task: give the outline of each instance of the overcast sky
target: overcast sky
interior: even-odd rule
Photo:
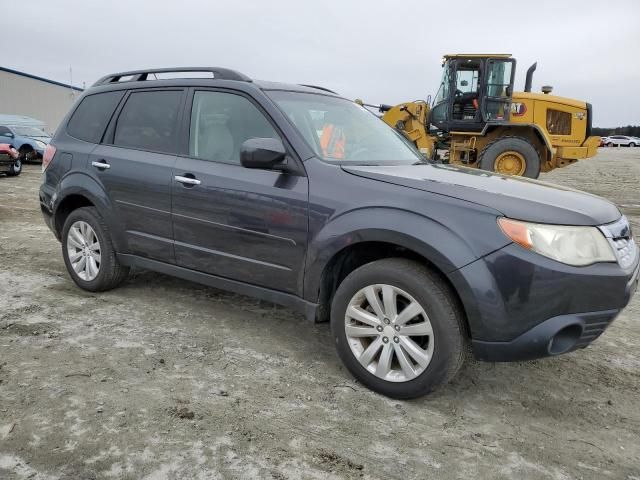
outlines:
[[[397,103],[435,95],[441,75],[440,59],[444,53],[475,52],[512,53],[518,60],[515,90],[522,90],[526,68],[535,61],[539,62],[533,85],[538,92],[541,85],[552,84],[555,94],[590,101],[594,107],[594,126],[640,125],[640,0],[523,1],[465,0],[438,2],[417,1],[281,0],[274,1],[156,0],[37,0],[19,1],[0,0],[11,4],[10,16],[4,18],[0,34],[0,65],[68,83],[72,67],[74,85],[89,85],[106,73],[136,68],[174,66],[224,66],[237,69],[254,78],[323,85],[351,98],[361,98],[369,102]]]

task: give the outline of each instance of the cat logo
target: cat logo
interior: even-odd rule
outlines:
[[[523,116],[526,112],[527,111],[526,104],[519,102],[515,102],[511,104],[511,114],[514,116]]]
[[[585,113],[583,112],[578,112],[575,114],[575,118],[577,118],[579,120],[583,120],[585,116]]]

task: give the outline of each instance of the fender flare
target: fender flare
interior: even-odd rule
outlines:
[[[365,242],[385,242],[405,248],[425,258],[445,275],[474,261],[478,258],[467,241],[448,227],[428,217],[401,209],[386,207],[374,207],[353,210],[331,220],[310,239],[307,253],[306,266],[303,273],[304,297],[308,301],[317,302],[325,269],[335,255],[346,248]]]
[[[60,205],[71,195],[78,195],[84,197],[93,204],[108,225],[114,246],[116,251],[124,253],[128,251],[126,239],[125,235],[120,223],[117,219],[116,210],[114,206],[106,192],[98,182],[85,172],[74,171],[64,176],[60,182],[52,200],[51,210],[53,215],[55,225],[56,219]]]

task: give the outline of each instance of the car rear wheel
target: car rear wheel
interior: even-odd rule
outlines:
[[[106,224],[94,207],[84,207],[73,211],[66,219],[62,234],[62,248],[65,264],[71,277],[78,286],[89,291],[102,291],[112,289],[126,279],[129,269],[118,262]]]
[[[630,142],[629,145],[629,147],[636,147],[636,143],[632,142]]]
[[[13,165],[12,164],[7,173],[8,176],[19,176],[22,171],[22,163],[20,159],[16,159],[16,160]]]
[[[422,396],[450,380],[462,366],[467,350],[463,316],[448,286],[425,266],[410,260],[397,258],[374,261],[351,272],[339,286],[332,302],[331,327],[339,356],[351,373],[368,388],[393,398],[406,399]]]

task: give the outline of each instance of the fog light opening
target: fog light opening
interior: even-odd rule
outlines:
[[[565,327],[558,332],[552,338],[549,344],[548,350],[551,355],[558,355],[566,352],[575,346],[582,333],[582,327],[577,324],[573,324]]]

